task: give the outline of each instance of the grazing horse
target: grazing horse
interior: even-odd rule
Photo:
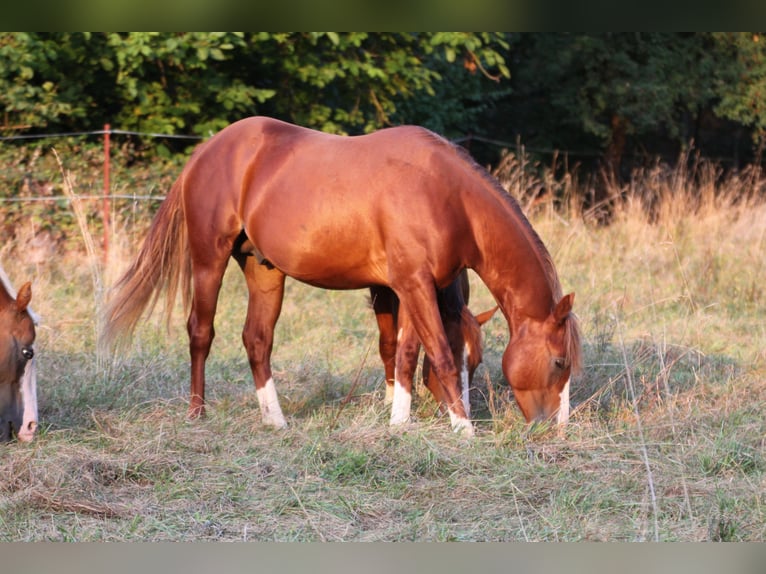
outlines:
[[[34,358],[35,325],[36,317],[29,307],[32,294],[30,282],[24,283],[16,296],[6,274],[0,266],[0,441],[9,441],[15,436],[22,442],[31,441],[34,437],[37,425],[36,368]]]
[[[470,418],[469,390],[471,386],[474,372],[482,361],[482,340],[480,327],[492,317],[498,307],[474,316],[467,307],[470,294],[470,289],[467,271],[464,269],[448,287],[437,291],[437,299],[443,324],[456,366],[460,375],[460,393],[467,416]],[[395,357],[397,345],[397,319],[399,302],[395,294],[390,288],[377,286],[370,289],[372,303],[379,329],[379,352],[385,369],[386,391],[386,402],[393,403],[394,387],[398,374],[395,369]],[[423,379],[426,386],[432,393],[442,410],[446,412],[445,398],[440,394],[440,386],[430,378],[430,363],[426,354],[423,360]],[[419,341],[417,347],[404,355],[416,358],[419,352]],[[412,365],[405,371],[409,377],[413,376],[415,365]]]
[[[179,288],[191,306],[187,326],[190,343],[191,373],[190,417],[204,415],[205,364],[214,336],[213,322],[220,288],[229,257],[234,256],[244,271],[249,293],[248,312],[243,334],[264,424],[285,427],[270,365],[274,328],[281,310],[286,275],[320,288],[338,289],[389,287],[399,299],[396,369],[401,372],[412,360],[407,357],[419,340],[424,347],[454,430],[474,434],[459,392],[458,374],[439,311],[436,290],[446,288],[465,267],[474,270],[494,297],[508,325],[510,336],[501,365],[525,419],[568,421],[570,376],[580,365],[580,335],[572,310],[574,294],[563,295],[551,256],[517,204],[490,175],[457,146],[421,127],[401,126],[353,137],[326,134],[266,117],[252,117],[230,124],[196,149],[160,207],[137,256],[116,285],[106,309],[102,343],[111,345],[118,336],[131,333],[144,311],[153,306],[164,289],[171,304]],[[394,386],[391,424],[403,423],[410,410],[411,384],[404,376]]]

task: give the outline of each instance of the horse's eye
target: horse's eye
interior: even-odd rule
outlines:
[[[566,366],[566,362],[564,358],[558,357],[553,359],[553,363],[555,367],[556,368],[563,371]]]
[[[23,347],[21,351],[21,352],[23,356],[26,360],[31,360],[34,356],[34,351],[32,347]]]

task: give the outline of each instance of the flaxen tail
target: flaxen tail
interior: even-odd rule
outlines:
[[[118,343],[130,339],[140,318],[151,313],[164,290],[166,297],[166,313],[168,322],[179,287],[182,292],[184,305],[188,305],[191,288],[191,267],[182,198],[182,176],[175,183],[159,209],[138,254],[132,264],[111,289],[105,309],[103,326],[99,343],[102,349],[112,348]]]

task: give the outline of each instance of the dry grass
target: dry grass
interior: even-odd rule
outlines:
[[[508,328],[497,317],[484,327],[486,351],[474,398],[478,432],[471,442],[454,436],[429,397],[421,392],[415,402],[416,422],[403,429],[389,429],[383,400],[382,371],[375,349],[377,330],[364,292],[328,292],[289,282],[275,347],[274,370],[290,428],[278,432],[263,428],[239,335],[246,305],[245,288],[233,265],[226,277],[209,369],[210,416],[204,422],[185,422],[188,370],[184,318],[177,308],[172,333],[166,333],[159,314],[142,325],[129,355],[101,367],[95,359],[93,285],[84,256],[71,252],[36,266],[17,261],[9,246],[2,251],[3,265],[17,282],[34,276],[34,304],[45,321],[39,332],[41,432],[35,443],[0,446],[0,538],[7,540],[308,540],[320,541],[477,540],[766,540],[766,425],[762,411],[766,400],[766,207],[760,173],[724,177],[706,164],[672,171],[659,165],[637,173],[626,185],[608,189],[610,225],[575,199],[588,196],[586,184],[507,157],[503,178],[527,208],[556,261],[565,291],[573,290],[585,335],[585,372],[574,385],[572,422],[564,439],[525,426],[501,375],[500,363]],[[110,283],[134,248],[119,231],[105,282]],[[471,307],[480,312],[494,303],[474,275]],[[351,402],[340,406],[359,377]]]

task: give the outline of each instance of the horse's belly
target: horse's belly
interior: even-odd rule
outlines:
[[[387,265],[384,251],[376,246],[376,242],[360,233],[350,235],[355,239],[341,238],[332,232],[326,237],[311,236],[297,232],[289,239],[275,241],[276,236],[255,243],[264,259],[290,277],[315,286],[331,289],[357,289],[379,284],[387,284]]]
[[[316,286],[335,289],[354,289],[387,282],[388,265],[384,239],[381,234],[380,214],[373,194],[350,190],[350,184],[338,183],[337,187],[330,189],[315,187],[310,194],[305,193],[305,187],[300,185],[292,186],[273,182],[269,185],[251,194],[244,208],[247,234],[257,248],[270,263],[291,277]]]
[[[353,264],[342,261],[342,257],[327,257],[325,253],[304,252],[290,257],[266,257],[270,263],[290,277],[314,286],[330,289],[357,289],[379,284],[385,284],[387,280],[382,266],[374,261],[360,262]]]

